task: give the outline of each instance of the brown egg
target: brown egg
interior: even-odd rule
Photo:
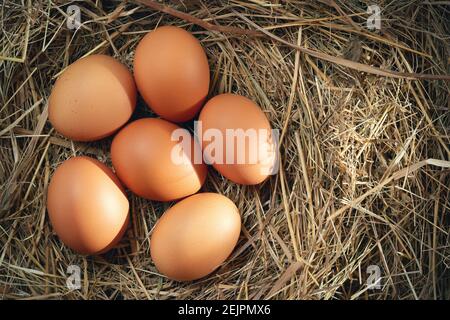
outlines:
[[[72,140],[81,141],[91,141],[101,139],[112,134],[128,121],[135,108],[136,100],[136,88],[132,75],[126,67],[113,58],[105,55],[92,55],[76,61],[68,67],[58,78],[52,90],[49,100],[49,120],[58,132]]]
[[[198,40],[191,34],[183,29],[172,26],[164,26],[148,33],[139,43],[136,50],[134,64],[134,74],[137,86],[142,96],[150,108],[161,117],[174,122],[182,122],[192,119],[197,113],[203,104],[209,89],[209,67],[206,55]]]
[[[108,167],[93,158],[83,157],[74,157],[61,164],[56,170],[49,184],[47,198],[47,207],[50,221],[57,235],[67,246],[82,254],[97,254],[106,252],[118,243],[127,228],[129,220],[129,204],[126,196],[118,179]]]
[[[201,143],[205,161],[210,164],[225,177],[239,184],[252,185],[260,183],[266,179],[269,175],[273,174],[277,159],[275,139],[268,120],[260,108],[250,100],[242,96],[231,94],[221,94],[209,100],[201,111],[196,130]]]
[[[187,281],[201,278],[213,272],[231,253],[236,245],[241,230],[241,221],[238,209],[232,201],[223,195],[212,193],[200,193],[182,200],[166,211],[159,220],[154,228],[151,238],[151,256],[158,270],[169,278],[180,281]]]
[[[162,119],[150,118],[144,118],[131,123],[119,132],[113,140],[111,148],[111,154],[113,165],[118,176],[125,185],[136,194],[147,199],[162,201],[169,201],[185,197],[194,193],[200,189],[206,178],[207,170],[202,161],[200,147],[188,131]],[[185,138],[177,138],[175,133],[185,134]]]

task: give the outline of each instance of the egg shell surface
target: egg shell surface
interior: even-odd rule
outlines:
[[[134,64],[134,75],[138,89],[148,106],[157,114],[163,118],[173,122],[184,122],[193,118],[198,112],[203,104],[208,93],[210,80],[210,72],[206,54],[200,43],[192,34],[181,28],[170,26],[162,26],[148,33],[139,43],[136,49]]]
[[[137,91],[132,74],[125,66],[112,57],[104,55],[93,55],[80,59],[69,65],[57,79],[50,94],[48,111],[51,124],[61,134],[75,141],[92,141],[101,139],[112,134],[129,120],[135,108]]]
[[[71,158],[63,162],[55,171],[49,183],[47,195],[47,205],[50,222],[58,237],[69,247],[81,254],[98,254],[106,252],[117,244],[123,235],[129,223],[129,203],[119,180],[107,166],[95,159],[89,157],[82,156]]]
[[[162,119],[152,118],[145,118],[130,123],[117,134],[113,140],[111,148],[112,163],[119,178],[132,192],[147,199],[161,201],[169,201],[179,199],[190,195],[198,191],[206,180],[207,169],[201,158],[200,146],[186,129],[181,128],[174,124]],[[173,134],[177,129],[186,134],[188,147],[181,148],[180,140],[173,139]],[[195,162],[195,153],[200,154],[199,159]],[[182,159],[174,159],[178,156]]]
[[[253,185],[261,183],[271,174],[277,157],[274,139],[269,121],[259,106],[249,99],[240,95],[230,94],[221,94],[212,98],[206,103],[199,116],[199,124],[197,128],[197,135],[201,140],[201,144],[205,159],[218,171],[225,177],[238,184]],[[208,132],[218,132],[218,136],[208,136]],[[220,144],[215,142],[221,140]]]
[[[231,200],[222,195],[214,193],[199,193],[184,199],[177,203],[163,214],[154,228],[151,238],[151,257],[157,268],[162,274],[174,280],[183,281],[195,280],[206,276],[212,272],[224,262],[234,249],[238,240],[241,228],[241,218],[237,207]]]

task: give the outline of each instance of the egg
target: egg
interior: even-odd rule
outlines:
[[[243,96],[232,94],[222,94],[214,97],[206,103],[199,116],[196,132],[200,140],[205,160],[224,176],[233,182],[246,185],[254,185],[262,182],[275,171],[277,162],[276,137],[272,131],[268,120],[260,108],[251,100]]]
[[[214,193],[200,193],[189,197],[177,203],[166,211],[161,217],[155,226],[151,236],[150,247],[152,260],[159,271],[169,278],[180,281],[186,281],[198,279],[204,277],[212,272],[225,261],[235,247],[238,240],[241,228],[241,218],[237,207],[231,200],[222,195]]]
[[[119,178],[132,192],[147,199],[162,201],[169,201],[185,197],[197,192],[205,181],[207,170],[202,160],[200,147],[188,131],[163,119],[151,118],[145,118],[133,122],[128,125],[117,134],[113,140],[111,148],[112,163]]]
[[[106,252],[117,244],[123,235],[128,225],[129,219],[129,203],[119,180],[109,168],[100,162],[89,157],[82,156],[71,158],[63,162],[55,171],[48,186],[47,201],[47,206],[49,218],[54,230],[63,243],[74,250],[82,254],[98,254]]]
[[[208,93],[210,80],[209,67],[207,57],[199,41],[191,34],[183,29],[172,26],[163,26],[147,34],[139,43],[136,49],[134,63],[134,75],[138,89],[145,101],[152,110],[161,117],[173,122],[184,122],[190,120],[196,115],[203,104]]]
[[[80,141],[91,141],[101,139],[110,135],[125,124],[129,119],[135,108],[136,100],[136,88],[132,74],[127,68],[114,58],[104,55],[92,55],[81,59],[68,66],[58,78],[50,94],[48,112],[50,122],[59,133],[73,140]]]

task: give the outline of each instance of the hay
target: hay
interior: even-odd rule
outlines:
[[[229,1],[225,2],[171,1],[161,7],[150,1],[72,1],[82,8],[82,27],[76,32],[66,29],[66,1],[3,0],[0,7],[0,297],[11,299],[154,299],[253,299],[257,298],[294,299],[450,299],[449,174],[449,82],[441,79],[450,73],[450,14],[448,4],[409,0],[379,1],[383,19],[381,32],[365,29],[367,1]],[[103,256],[83,257],[64,247],[53,232],[46,215],[46,189],[53,171],[64,160],[74,155],[89,154],[111,165],[108,153],[110,139],[90,144],[74,143],[57,134],[47,120],[47,100],[56,76],[69,64],[83,56],[94,53],[108,53],[131,67],[134,49],[144,33],[167,23],[188,29],[200,39],[209,57],[212,75],[211,96],[221,92],[239,93],[256,101],[266,113],[273,127],[281,131],[281,166],[278,174],[259,186],[247,187],[232,184],[211,169],[204,190],[225,194],[237,204],[243,217],[243,231],[235,252],[217,271],[205,279],[189,283],[173,282],[159,275],[149,256],[149,236],[157,218],[172,204],[151,202],[129,195],[133,222],[118,249]],[[82,269],[82,289],[70,291],[66,285],[67,267],[74,264]],[[381,289],[367,288],[368,266],[377,265],[382,273]],[[151,115],[140,100],[136,117]],[[377,69],[387,76],[376,76]]]

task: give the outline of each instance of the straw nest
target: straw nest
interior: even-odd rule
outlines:
[[[5,0],[1,2],[0,113],[0,297],[16,299],[183,299],[450,299],[449,174],[449,91],[450,15],[448,2],[400,1],[378,1],[381,11],[381,30],[369,30],[366,26],[368,1],[165,1],[55,1]],[[210,96],[223,92],[239,93],[257,101],[281,136],[279,172],[262,184],[252,187],[235,185],[211,169],[203,190],[221,193],[232,199],[240,209],[243,221],[241,237],[233,255],[215,272],[202,280],[186,283],[174,282],[160,275],[150,259],[149,236],[158,218],[172,204],[147,201],[130,194],[132,224],[118,248],[103,256],[85,257],[76,254],[61,243],[50,226],[46,212],[46,190],[53,172],[61,162],[75,155],[89,155],[111,165],[109,154],[110,139],[92,143],[75,143],[57,134],[47,120],[47,103],[52,84],[65,67],[79,58],[94,53],[108,53],[131,67],[135,47],[144,34],[158,25],[178,25],[190,31],[201,41],[210,61],[212,83]],[[82,26],[76,32],[66,27],[68,4],[77,4],[81,9]],[[69,264],[81,267],[81,290],[69,290],[66,284]],[[367,280],[379,267],[381,288],[369,287]],[[153,116],[140,100],[136,117]]]

